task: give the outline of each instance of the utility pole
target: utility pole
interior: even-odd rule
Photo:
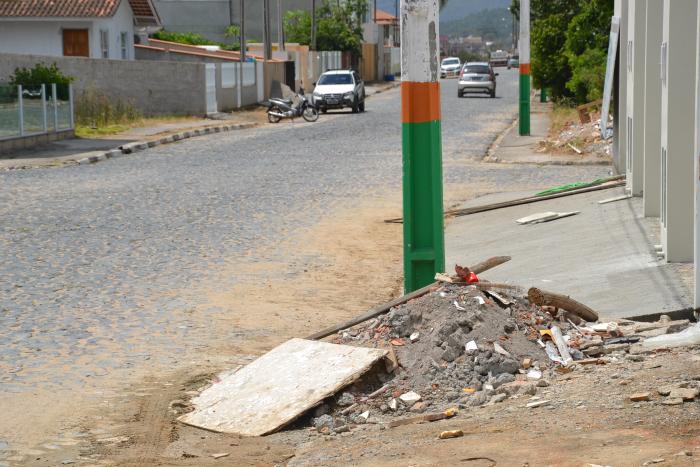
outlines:
[[[316,49],[316,0],[311,0],[312,9],[311,14],[312,23],[311,26],[311,49],[315,51]]]
[[[531,72],[530,61],[530,0],[521,0],[520,5],[520,30],[519,51],[519,69],[520,73],[519,84],[519,134],[522,136],[530,135],[530,76]]]
[[[240,108],[242,105],[242,98],[243,76],[243,64],[246,60],[245,29],[245,15],[244,0],[239,0],[240,27],[239,28],[240,32],[239,43],[239,55],[240,61],[239,66],[238,87],[238,104]]]
[[[282,0],[277,0],[277,5],[278,19],[277,17],[278,25],[278,46],[280,51],[285,51],[285,41],[284,34],[283,17],[282,4]]]
[[[402,103],[403,187],[404,283],[407,294],[433,282],[436,272],[445,272],[442,171],[439,63],[439,16],[438,3],[434,0],[401,1],[401,38],[402,72],[401,95]]]
[[[264,57],[264,61],[268,61],[271,59],[272,51],[271,39],[270,28],[270,9],[269,0],[263,0],[263,27]]]

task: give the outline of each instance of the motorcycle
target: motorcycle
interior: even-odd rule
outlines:
[[[303,88],[297,93],[293,99],[271,98],[268,105],[268,121],[271,123],[277,123],[283,118],[296,118],[300,117],[309,122],[314,122],[318,119],[319,115],[318,109],[306,99]]]

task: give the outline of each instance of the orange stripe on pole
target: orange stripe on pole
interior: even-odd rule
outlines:
[[[401,82],[402,112],[402,123],[420,123],[440,120],[441,116],[440,111],[440,86],[439,82]]]
[[[519,73],[522,74],[531,74],[531,67],[530,63],[519,64]]]

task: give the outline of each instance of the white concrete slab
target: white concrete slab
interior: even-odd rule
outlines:
[[[513,260],[481,275],[484,280],[510,283],[526,287],[534,286],[569,295],[598,311],[602,320],[682,309],[692,305],[692,295],[674,265],[668,265],[657,257],[654,245],[658,243],[657,220],[643,218],[641,199],[634,198],[601,205],[597,202],[604,198],[625,195],[623,187],[577,195],[527,205],[511,207],[452,219],[446,228],[446,266],[448,270],[456,264],[473,264],[491,256],[510,255]],[[553,222],[522,226],[512,221],[535,211],[580,211],[580,214]],[[533,193],[514,192],[488,195],[466,203],[463,207],[474,206],[527,196]]]
[[[222,376],[220,381],[207,389],[193,400],[195,410],[178,418],[184,423],[217,432],[234,433],[249,436],[259,436],[274,432],[286,425],[320,402],[354,381],[388,353],[386,350],[355,347],[301,339],[292,339],[280,345],[234,373]]]

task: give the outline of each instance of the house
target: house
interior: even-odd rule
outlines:
[[[375,22],[380,28],[379,36],[383,40],[385,47],[398,47],[400,44],[400,35],[398,18],[382,10],[376,9]]]
[[[0,53],[41,55],[46,56],[77,56],[95,58],[122,59],[129,60],[134,59],[134,34],[137,29],[158,25],[159,20],[149,0],[0,0]]]

